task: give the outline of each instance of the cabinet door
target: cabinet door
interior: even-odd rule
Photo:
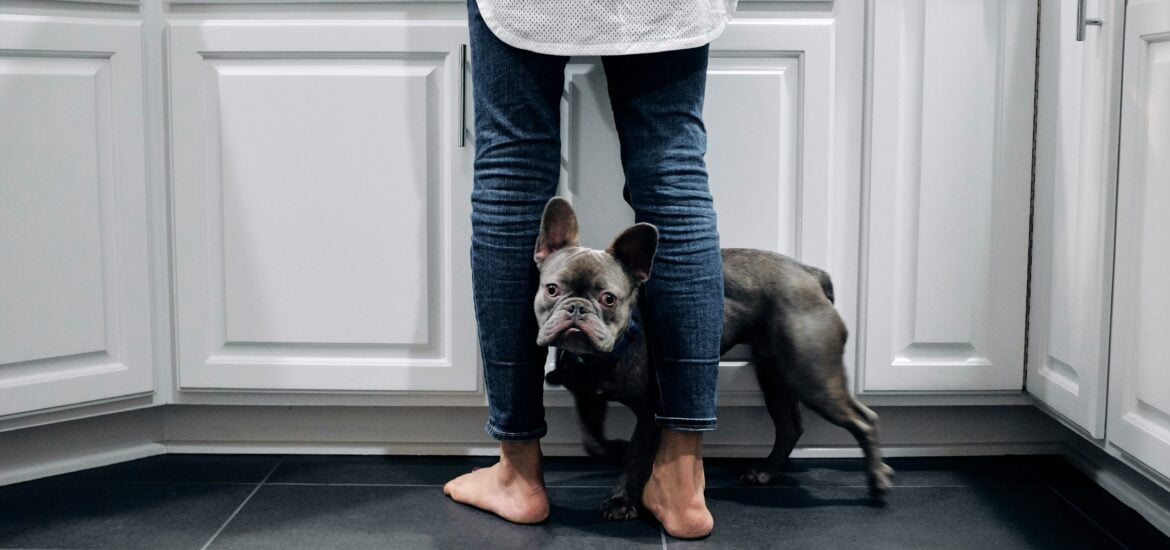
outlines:
[[[217,20],[171,22],[170,53],[174,158],[174,216],[177,307],[178,380],[180,390],[383,391],[477,391],[478,370],[469,275],[469,147],[461,147],[461,46],[467,42],[466,21]]]
[[[1106,432],[1109,442],[1164,476],[1170,476],[1170,296],[1170,194],[1170,14],[1170,0],[1131,1],[1126,15],[1124,72],[1119,165],[1116,258],[1109,378],[1109,413]]]
[[[0,14],[0,417],[46,409],[150,393],[153,389],[144,140],[141,22]]]
[[[1086,1],[1086,14],[1103,20],[1102,26],[1086,28],[1082,41],[1077,41],[1077,2],[1044,2],[1041,9],[1040,47],[1033,236],[1032,293],[1027,390],[1050,408],[1095,438],[1104,437],[1110,296],[1112,279],[1117,142],[1120,103],[1121,53],[1124,4],[1122,0]]]
[[[844,156],[833,147],[833,107],[837,94],[833,78],[833,19],[815,21],[774,19],[755,22],[732,22],[711,45],[703,119],[708,133],[707,165],[722,247],[748,247],[779,251],[830,271],[838,288],[852,288],[856,283],[834,269],[830,238],[834,223],[852,228],[840,215],[847,200],[833,182],[835,162],[845,164]],[[634,213],[621,197],[624,179],[603,66],[597,58],[574,58],[568,65],[562,115],[563,168],[561,193],[572,200],[581,220],[582,244],[604,249],[621,230],[634,222]],[[758,385],[744,353],[735,349],[721,363],[718,385],[721,397],[758,394]],[[829,204],[833,193],[842,204]]]
[[[863,392],[1021,390],[1023,383],[1023,364],[1035,50],[1036,4],[1025,0],[950,2],[915,0],[883,0],[874,4],[872,126],[868,200],[865,361],[861,374]]]

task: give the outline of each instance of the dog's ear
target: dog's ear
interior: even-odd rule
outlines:
[[[614,256],[639,283],[643,283],[650,277],[651,269],[657,246],[658,238],[658,232],[655,226],[647,223],[638,223],[628,228],[617,237],[606,251]]]
[[[578,246],[578,222],[570,203],[561,197],[553,197],[546,204],[542,218],[541,229],[535,245],[534,258],[538,267],[550,256],[557,251],[567,247]]]

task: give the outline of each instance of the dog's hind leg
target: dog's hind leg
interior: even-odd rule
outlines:
[[[849,395],[844,385],[844,376],[838,378],[841,383],[832,384],[800,396],[807,405],[830,422],[846,429],[856,438],[866,457],[868,482],[871,496],[878,497],[891,488],[891,478],[894,473],[893,469],[883,462],[877,436],[877,415],[869,409]],[[843,366],[833,366],[843,370]]]
[[[799,402],[795,393],[786,385],[779,372],[779,366],[775,357],[756,357],[754,360],[756,373],[769,415],[775,425],[775,438],[771,453],[758,465],[750,469],[740,477],[740,482],[763,485],[773,483],[782,472],[795,445],[803,433],[803,429]]]
[[[830,422],[846,429],[856,438],[866,457],[868,481],[871,495],[877,497],[890,489],[893,470],[883,462],[878,442],[877,414],[854,399],[848,392],[843,360],[845,325],[835,311],[828,308],[785,319],[787,339],[784,345],[789,362],[785,364],[784,377],[803,403]]]
[[[876,443],[874,444],[875,454],[880,452],[877,446],[878,436],[878,427],[879,417],[875,412],[851,396],[848,397],[855,411],[863,417],[871,427],[872,440]],[[879,454],[876,461],[876,466],[880,474],[877,477],[877,488],[873,490],[873,476],[871,476],[871,488],[874,492],[876,496],[889,490],[891,484],[890,479],[895,475],[895,470],[887,464],[882,461]],[[871,460],[871,471],[875,462]]]

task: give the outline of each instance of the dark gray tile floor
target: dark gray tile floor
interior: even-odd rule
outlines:
[[[466,550],[549,548],[980,548],[1170,548],[1170,540],[1058,457],[999,457],[889,460],[898,473],[895,490],[881,505],[866,498],[861,460],[795,460],[787,474],[770,487],[746,487],[736,481],[752,460],[707,458],[708,502],[717,523],[714,534],[699,541],[679,541],[665,535],[653,520],[603,522],[597,508],[616,476],[614,466],[588,459],[548,458],[545,474],[552,508],[549,520],[534,526],[515,525],[447,499],[440,486],[454,476],[495,460],[488,457],[408,457],[167,455],[0,488],[0,548],[339,548],[455,548]]]

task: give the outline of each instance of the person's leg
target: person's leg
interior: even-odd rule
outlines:
[[[474,0],[468,0],[476,146],[473,177],[471,262],[474,305],[489,408],[485,431],[502,444],[499,463],[458,477],[446,485],[443,491],[454,499],[521,523],[539,522],[548,516],[548,504],[543,485],[539,439],[547,432],[542,401],[544,361],[548,350],[536,345],[537,324],[531,303],[540,279],[532,257],[544,206],[557,190],[560,165],[559,106],[567,57],[544,55],[512,47],[500,41],[485,25]]]
[[[704,480],[701,456],[702,432],[716,429],[716,378],[719,359],[723,309],[723,278],[715,211],[709,190],[705,162],[706,134],[702,116],[709,46],[690,49],[603,58],[615,121],[619,133],[628,197],[638,221],[657,225],[661,237],[650,277],[645,286],[643,310],[661,398],[656,419],[664,433],[642,501],[671,535],[686,538],[708,535],[714,523],[703,499]]]

